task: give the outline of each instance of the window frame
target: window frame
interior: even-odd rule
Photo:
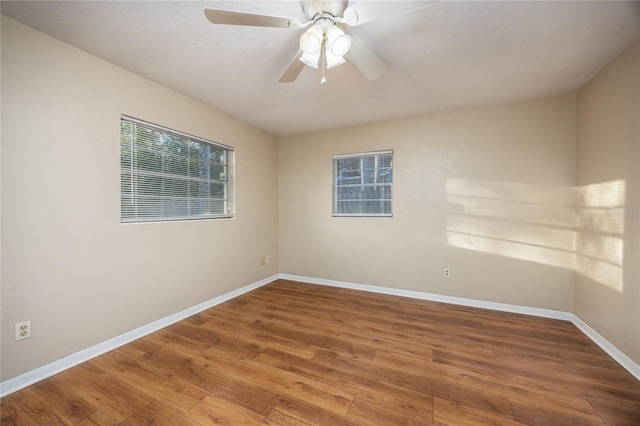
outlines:
[[[333,157],[332,186],[333,192],[332,215],[334,217],[380,218],[393,218],[393,164],[394,150],[382,150],[380,151],[374,151],[335,155]],[[350,187],[359,188],[371,187],[376,188],[380,186],[389,187],[390,195],[388,199],[362,199],[361,203],[368,201],[380,201],[389,203],[389,212],[379,212],[375,213],[361,211],[356,213],[349,213],[341,212],[338,206],[340,201],[345,201],[339,199],[339,188],[345,188]],[[378,170],[387,168],[378,166],[379,157],[384,155],[391,155],[391,161],[389,166],[390,182],[382,182],[364,183],[364,173],[366,169],[363,163],[365,158],[375,157],[375,165],[373,170],[374,181],[378,179]],[[351,170],[354,172],[359,172],[360,179],[360,183],[339,184],[339,178],[338,161],[345,159],[359,159],[360,161],[360,168]]]
[[[137,223],[153,223],[235,218],[235,152],[233,147],[153,123],[125,115],[120,116],[120,219],[122,224]],[[171,156],[180,157],[187,165],[186,173],[172,173],[165,170],[159,171],[149,171],[139,167],[145,163],[134,164],[137,160],[139,152],[135,148],[136,141],[134,137],[126,141],[123,129],[125,124],[143,127],[151,131],[181,139],[172,143],[190,148],[196,143],[199,150],[202,145],[207,145],[216,149],[225,160],[216,164],[211,160],[203,167],[212,167],[212,164],[222,168],[218,179],[197,177],[192,174],[191,163],[195,161],[203,161],[200,157],[192,158],[188,155],[167,154]],[[153,194],[143,194],[141,190],[143,187],[136,183],[139,177],[169,179],[187,186],[185,191],[169,195],[164,191]],[[204,185],[211,195],[211,184],[222,188],[222,198],[193,196],[191,193],[193,184]],[[179,214],[165,210],[164,204],[170,199],[180,203],[186,203],[188,212]],[[162,204],[156,215],[141,212],[145,200]],[[190,209],[202,208],[203,202],[209,202],[208,211],[204,213]],[[126,211],[125,200],[130,198],[134,213]],[[222,202],[222,213],[213,212],[215,202]],[[126,167],[124,154],[129,149],[131,167]],[[149,150],[155,154],[168,155],[160,151]],[[129,184],[125,183],[128,176]]]

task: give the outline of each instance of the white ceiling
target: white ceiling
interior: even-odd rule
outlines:
[[[293,17],[305,20],[298,0],[282,1],[236,1],[37,1],[2,2],[2,13],[51,36],[217,108],[275,135],[293,134],[472,106],[502,103],[575,91],[640,35],[640,2],[543,1],[444,1],[410,14],[390,17],[347,30],[356,43],[366,43],[391,69],[378,80],[366,80],[351,63],[326,71],[327,85],[320,86],[321,71],[306,67],[294,83],[277,83],[297,49],[301,30],[274,28],[213,25],[203,16],[205,7]]]

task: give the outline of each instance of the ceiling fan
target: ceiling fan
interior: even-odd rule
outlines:
[[[388,69],[384,62],[369,49],[364,40],[354,40],[344,31],[348,27],[353,27],[386,17],[416,11],[439,1],[415,1],[401,2],[390,0],[362,0],[350,6],[347,0],[299,0],[306,19],[304,23],[300,19],[215,9],[205,9],[205,16],[212,23],[216,24],[307,29],[300,37],[300,48],[278,81],[282,83],[294,81],[305,66],[322,69],[322,79],[320,83],[325,84],[324,70],[343,64],[346,59],[353,63],[366,78],[374,80],[384,74]]]

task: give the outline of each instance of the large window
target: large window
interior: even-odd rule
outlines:
[[[233,216],[233,149],[219,144],[129,117],[123,116],[121,120],[121,222],[138,222],[216,218]]]
[[[333,216],[382,217],[392,217],[392,179],[393,151],[376,152],[333,156],[334,171],[333,196]]]

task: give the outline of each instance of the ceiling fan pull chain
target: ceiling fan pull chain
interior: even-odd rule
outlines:
[[[322,66],[322,72],[321,85],[324,85],[326,82],[325,74],[326,64],[326,59],[325,46],[326,42],[324,38],[322,44],[321,48],[322,62],[321,68]]]

